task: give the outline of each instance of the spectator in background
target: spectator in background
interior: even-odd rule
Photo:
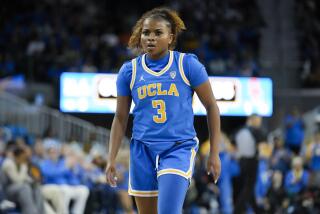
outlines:
[[[30,174],[32,175],[34,179],[38,182],[42,184],[43,182],[43,177],[42,172],[40,168],[40,165],[45,158],[45,151],[44,146],[43,139],[38,137],[33,145],[32,151],[32,155],[29,159]],[[47,212],[47,214],[52,213],[63,213],[63,197],[61,197],[62,193],[61,190],[53,186],[49,185],[42,185],[41,188],[42,194],[46,201],[45,206],[45,208]]]
[[[282,208],[282,203],[286,195],[284,190],[283,183],[283,174],[281,171],[277,170],[275,170],[272,175],[272,182],[271,186],[268,190],[267,195],[267,207],[266,211],[269,213],[284,213],[284,211],[280,211]]]
[[[11,133],[9,129],[3,126],[1,127],[0,125],[0,165],[1,165],[4,159],[5,155],[5,150],[6,144],[11,138]]]
[[[282,138],[278,136],[275,136],[273,139],[274,148],[273,149],[272,156],[270,157],[271,161],[271,167],[273,170],[277,170],[281,171],[282,174],[284,174],[289,170],[291,162],[291,158],[292,154],[290,150],[289,150],[284,147],[284,143]]]
[[[12,139],[12,134],[9,128],[8,128],[4,126],[0,126],[0,144],[3,145],[7,142]],[[3,153],[3,150],[2,151]]]
[[[217,191],[219,195],[219,206],[220,204],[219,210],[224,214],[229,214],[233,213],[234,209],[233,195],[232,178],[238,175],[240,170],[237,162],[235,158],[235,149],[226,134],[222,132],[220,136],[219,154],[221,161],[221,165],[222,169],[224,169],[221,173],[220,178],[217,184],[219,191]],[[200,146],[200,153],[204,162],[207,158],[209,154],[209,150],[210,146],[209,140],[207,140]]]
[[[2,52],[0,56],[0,77],[23,73],[28,81],[53,82],[58,78],[61,72],[75,71],[79,72],[83,71],[113,72],[119,69],[122,62],[131,57],[132,52],[128,51],[125,46],[128,40],[131,28],[136,16],[147,9],[158,5],[157,1],[141,1],[142,5],[128,1],[126,10],[127,18],[125,19],[120,15],[122,11],[121,2],[117,1],[112,2],[98,1],[63,1],[57,4],[53,1],[42,1],[30,0],[28,1],[13,1],[2,14],[6,19],[3,26],[0,30],[0,45]],[[259,8],[255,0],[219,1],[220,0],[202,1],[195,0],[185,1],[173,0],[162,2],[172,8],[176,8],[185,20],[189,31],[179,42],[184,52],[198,52],[201,61],[208,67],[208,71],[215,75],[231,75],[229,74],[259,75],[258,58],[260,35],[259,31],[263,24]],[[244,49],[253,57],[248,60],[242,53]],[[241,72],[237,71],[241,66]],[[234,53],[235,57],[231,57]]]
[[[301,118],[301,116],[299,111],[297,107],[294,107],[291,112],[285,118],[285,146],[290,150],[297,155],[299,155],[302,144],[304,140],[304,124]]]
[[[220,203],[220,207],[221,213],[226,214],[232,214],[234,210],[233,194],[232,179],[235,176],[239,175],[240,171],[239,165],[238,164],[235,158],[235,149],[228,138],[223,132],[221,135],[220,149],[220,153],[219,153],[221,161],[221,165],[222,169],[224,169],[221,173],[220,178],[218,182]]]
[[[266,200],[269,187],[270,189],[272,174],[270,168],[269,161],[272,154],[272,147],[268,144],[264,143],[259,145],[259,159],[256,183],[255,188],[255,193],[256,199],[258,206],[264,210],[266,210],[268,206],[267,207]]]
[[[43,140],[40,138],[36,138],[35,143],[33,144],[32,161],[33,163],[38,164],[45,158],[45,150]]]
[[[318,189],[320,189],[320,130],[318,130],[314,135],[312,142],[309,144],[308,144],[305,156],[306,157],[306,161],[309,163],[309,167],[311,171],[311,179],[310,183],[312,187],[314,187]]]
[[[296,25],[298,29],[300,36],[298,37],[300,42],[300,46],[301,66],[302,74],[301,74],[303,86],[306,87],[320,88],[320,63],[319,65],[320,53],[319,43],[320,41],[319,37],[320,29],[320,18],[319,20],[320,5],[319,1],[315,0],[310,0],[306,1],[300,0],[296,0],[295,3]]]
[[[206,169],[206,165],[208,158],[210,142],[206,141],[201,144],[200,151],[200,155],[196,158],[195,163],[195,169],[194,176],[191,182],[186,201],[184,209],[190,209],[191,207],[192,212],[200,213],[204,210],[213,213],[218,213],[218,201],[217,197],[219,193],[219,189],[218,189],[217,185],[212,182],[212,178],[208,175]]]
[[[2,186],[4,187],[4,191],[9,200],[13,201],[19,205],[23,214],[44,214],[44,202],[39,186],[35,184],[33,179],[29,176],[28,171],[28,164],[27,166],[28,159],[28,155],[25,148],[20,146],[15,146],[12,151],[12,158],[8,157],[5,159],[1,169],[2,177]]]
[[[47,146],[48,155],[46,159],[41,162],[40,167],[43,174],[45,187],[48,185],[56,189],[59,189],[61,194],[59,198],[63,200],[63,207],[56,207],[56,210],[62,210],[62,214],[69,213],[70,200],[74,200],[71,208],[73,214],[83,214],[85,209],[87,199],[89,194],[89,190],[86,186],[82,185],[75,175],[73,171],[76,165],[76,159],[73,157],[65,157],[61,156],[61,145],[59,145],[52,140]],[[61,203],[58,204],[61,205]]]
[[[303,167],[303,162],[302,158],[297,156],[292,159],[292,165],[291,170],[287,173],[285,177],[285,181],[284,185],[286,193],[289,199],[289,204],[297,209],[301,206],[302,196],[301,198],[302,194],[306,189],[308,184],[309,174]]]
[[[261,128],[262,120],[260,116],[256,115],[252,115],[247,118],[246,125],[236,133],[235,138],[240,167],[240,185],[241,189],[236,202],[235,209],[235,213],[242,213],[246,211],[248,205],[253,209],[257,214],[260,211],[257,205],[255,197],[255,187],[257,175],[258,165],[258,145],[266,142],[266,138]]]
[[[127,214],[132,214],[134,213],[132,197],[128,194],[129,174],[129,159],[130,155],[129,148],[125,148],[121,150],[120,150],[117,157],[117,167],[118,177],[117,194],[120,201],[122,210]]]
[[[92,212],[103,213],[115,213],[117,209],[117,199],[116,194],[113,188],[106,184],[105,180],[104,169],[106,165],[106,160],[104,156],[105,147],[99,147],[93,146],[90,151],[89,160],[92,165],[89,169],[86,170],[86,184],[90,189],[90,193],[86,207],[85,214],[91,214]]]

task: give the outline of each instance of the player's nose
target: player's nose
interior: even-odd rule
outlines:
[[[149,38],[148,36],[148,41],[154,41],[155,39],[155,34],[154,33],[150,33]]]
[[[148,42],[154,42],[155,40],[155,38],[153,37],[149,37],[148,40]]]

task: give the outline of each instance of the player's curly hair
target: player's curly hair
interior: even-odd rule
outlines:
[[[140,19],[137,22],[133,28],[133,31],[129,41],[128,46],[132,51],[137,53],[140,54],[143,52],[140,40],[142,31],[143,22],[148,18],[161,18],[167,21],[170,23],[171,33],[173,34],[173,38],[172,42],[169,47],[170,51],[174,49],[176,45],[178,35],[184,30],[186,29],[185,25],[181,18],[179,16],[176,11],[170,9],[165,7],[158,7],[144,13]]]

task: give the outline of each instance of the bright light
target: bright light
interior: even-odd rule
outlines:
[[[247,116],[254,113],[264,116],[272,116],[273,106],[272,83],[271,78],[258,78],[236,77],[209,77],[213,92],[220,110],[221,115],[230,116]],[[64,73],[61,75],[60,86],[60,109],[64,112],[108,113],[114,113],[116,109],[116,98],[117,94],[116,90],[116,74],[75,73]],[[205,115],[206,111],[196,94],[193,96],[193,110],[196,115]],[[131,109],[131,113],[134,106],[132,102]]]

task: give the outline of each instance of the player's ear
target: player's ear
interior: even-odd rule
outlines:
[[[171,33],[170,35],[169,33],[169,45],[171,45],[173,41],[174,36],[175,35]]]

